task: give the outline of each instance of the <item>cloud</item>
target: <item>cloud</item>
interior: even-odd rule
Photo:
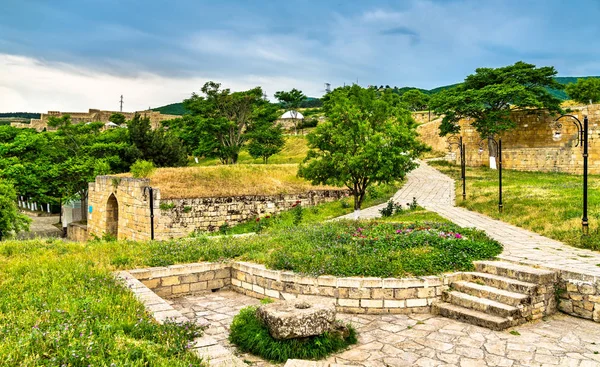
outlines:
[[[271,96],[276,90],[299,88],[309,95],[322,95],[320,84],[316,86],[310,81],[279,76],[273,77],[250,74],[237,78],[216,78],[205,76],[198,76],[191,78],[164,77],[157,74],[141,72],[134,77],[128,77],[108,74],[66,63],[51,63],[28,57],[0,54],[0,111],[5,112],[25,111],[30,112],[44,112],[50,110],[55,110],[71,112],[86,111],[90,108],[117,110],[120,94],[124,95],[125,105],[124,109],[128,111],[141,110],[151,107],[157,107],[170,103],[179,102],[190,96],[193,91],[198,92],[206,81],[213,80],[222,83],[223,87],[238,91],[260,86]]]
[[[393,36],[397,35],[404,36],[409,36],[412,44],[415,44],[420,42],[420,35],[414,30],[410,28],[403,26],[399,26],[397,27],[389,28],[378,32],[382,35]]]

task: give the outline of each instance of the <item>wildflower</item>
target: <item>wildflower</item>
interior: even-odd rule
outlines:
[[[258,216],[256,219],[256,222],[259,222],[260,220],[260,219]]]

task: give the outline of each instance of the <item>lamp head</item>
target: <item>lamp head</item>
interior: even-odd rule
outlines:
[[[553,133],[552,139],[555,141],[560,141],[562,137],[561,131],[559,130],[555,130]]]

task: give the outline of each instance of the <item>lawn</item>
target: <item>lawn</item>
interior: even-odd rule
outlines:
[[[600,217],[600,175],[589,175],[589,202],[588,217],[590,225],[590,236],[581,237],[582,197],[582,176],[561,173],[528,172],[508,170],[503,170],[503,213],[498,213],[498,171],[483,167],[467,167],[466,173],[467,187],[467,200],[463,202],[459,166],[437,161],[430,164],[456,180],[456,201],[458,205],[516,225],[568,244],[600,251],[600,232],[598,224]]]

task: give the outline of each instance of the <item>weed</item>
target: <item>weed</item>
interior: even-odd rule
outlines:
[[[161,202],[159,206],[160,209],[163,210],[169,210],[173,209],[176,206],[175,203],[171,202]]]
[[[190,206],[184,206],[183,211],[184,213],[188,213],[192,211],[192,207]]]
[[[516,336],[520,336],[521,335],[518,331],[514,330],[511,330],[509,333],[512,335]]]

